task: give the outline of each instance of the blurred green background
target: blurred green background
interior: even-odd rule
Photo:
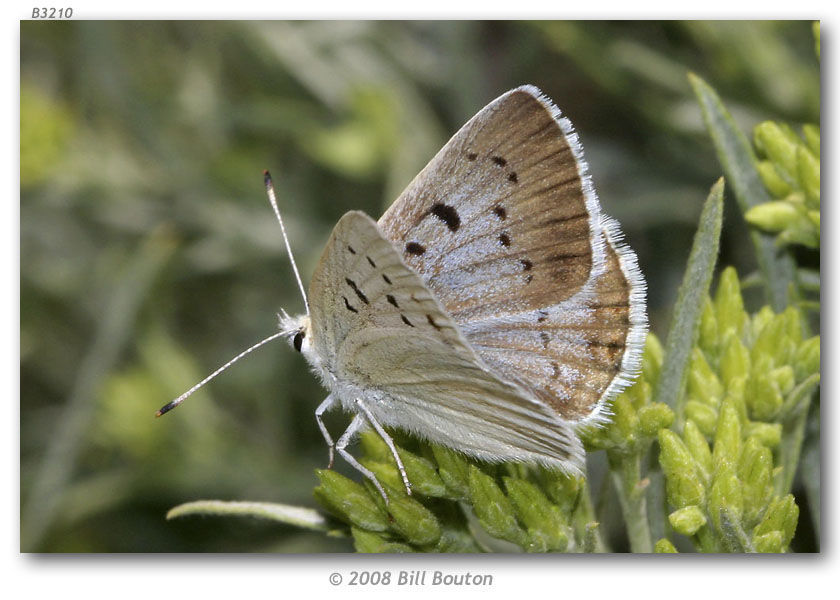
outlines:
[[[376,218],[454,132],[486,103],[508,89],[527,82],[539,86],[577,126],[605,212],[619,219],[648,279],[652,330],[664,336],[703,198],[721,172],[685,76],[692,69],[717,89],[745,132],[762,119],[820,122],[819,74],[810,22],[331,22],[21,22],[20,178],[21,184],[21,550],[47,552],[352,551],[351,542],[272,523],[237,519],[191,518],[167,522],[163,515],[176,504],[203,498],[259,500],[313,506],[314,469],[325,466],[327,453],[312,413],[325,394],[301,357],[280,341],[236,365],[172,414],[155,421],[153,412],[234,355],[275,330],[280,306],[294,314],[303,309],[278,229],[264,194],[261,169],[272,169],[297,261],[307,282],[334,223],[346,210],[362,209]],[[720,265],[735,265],[744,277],[756,264],[741,217],[730,203],[726,217]],[[337,434],[350,418],[336,413],[326,423]]]

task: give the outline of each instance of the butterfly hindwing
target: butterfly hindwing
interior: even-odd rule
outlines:
[[[505,381],[486,369],[461,333],[455,321],[447,315],[417,273],[406,266],[397,249],[381,233],[376,223],[361,212],[347,213],[336,226],[310,283],[311,313],[311,345],[323,371],[336,379],[331,384],[351,411],[353,400],[362,400],[380,423],[406,429],[420,436],[487,460],[530,461],[575,472],[582,463],[583,450],[573,430],[545,405],[516,384]]]
[[[378,222],[383,231],[461,329],[471,348],[496,375],[525,387],[567,421],[580,422],[598,417],[605,404],[629,381],[639,364],[645,327],[644,285],[632,251],[622,245],[617,225],[603,217],[572,125],[534,87],[527,86],[508,92],[484,108],[459,131],[416,178]]]

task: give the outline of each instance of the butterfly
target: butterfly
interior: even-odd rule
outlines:
[[[607,421],[610,402],[639,372],[646,329],[645,284],[634,253],[624,242],[617,222],[602,214],[577,135],[548,98],[528,84],[503,94],[469,120],[422,170],[378,222],[359,211],[348,212],[337,222],[310,281],[308,301],[292,258],[308,313],[295,317],[281,315],[279,336],[288,338],[330,392],[314,413],[328,446],[330,467],[336,452],[372,482],[387,502],[388,496],[375,475],[346,450],[361,430],[371,426],[389,446],[408,494],[412,487],[387,428],[396,428],[484,461],[533,463],[568,473],[581,473],[585,455],[577,431],[583,425]],[[339,406],[355,416],[346,431],[334,442],[321,416]],[[266,184],[281,226],[269,175]]]

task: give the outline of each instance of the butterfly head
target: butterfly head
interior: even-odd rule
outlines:
[[[310,326],[310,318],[307,314],[290,317],[284,310],[280,317],[280,327],[281,331],[287,338],[291,346],[297,351],[307,355],[309,354],[310,346],[310,340],[308,337]]]

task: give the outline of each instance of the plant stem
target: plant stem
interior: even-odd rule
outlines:
[[[646,498],[645,491],[649,482],[641,480],[641,464],[642,452],[630,454],[622,454],[607,452],[610,459],[610,470],[619,499],[626,525],[631,553],[653,553],[653,546],[648,519]]]
[[[785,495],[790,492],[799,462],[800,455],[805,433],[805,428],[810,407],[811,399],[791,418],[784,423],[781,443],[779,448],[780,454],[780,463],[783,467],[776,479],[776,494]]]
[[[594,538],[593,548],[583,551],[590,551],[596,553],[602,553],[607,552],[607,547],[603,539],[601,527],[599,525],[591,532],[590,524],[598,522],[590,494],[589,479],[584,479],[584,486],[580,493],[580,498],[579,503],[574,512],[574,521],[576,533],[576,537],[582,540],[589,538]]]

